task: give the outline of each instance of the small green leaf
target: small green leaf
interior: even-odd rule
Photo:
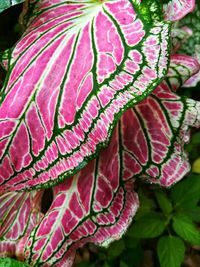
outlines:
[[[130,235],[137,238],[153,238],[159,236],[165,229],[165,220],[163,220],[159,213],[153,213],[144,216],[137,220],[130,229],[129,234]]]
[[[182,214],[183,213],[188,216],[191,220],[196,222],[200,222],[200,207],[198,206],[194,206],[196,207],[189,207],[182,210]]]
[[[186,241],[190,242],[191,244],[198,245],[200,246],[200,233],[191,220],[186,216],[185,216],[181,215],[183,216],[178,216],[173,218],[173,228],[176,233]]]
[[[125,248],[125,244],[123,240],[121,238],[121,240],[114,242],[111,244],[108,250],[108,257],[112,259],[117,257],[122,253]]]
[[[20,262],[10,258],[0,258],[0,267],[26,267],[30,266],[22,262]]]
[[[140,201],[140,207],[135,217],[136,221],[137,220],[145,215],[150,213],[156,206],[154,201],[146,196],[142,190],[139,190],[139,193],[138,193]]]
[[[192,170],[194,173],[198,173],[199,175],[200,171],[200,158],[197,158],[194,162],[192,166]]]
[[[166,194],[162,191],[159,191],[155,193],[156,198],[161,210],[165,213],[163,214],[170,214],[172,211],[172,205]]]
[[[172,236],[164,236],[160,238],[157,245],[157,252],[160,264],[161,267],[180,267],[182,262],[183,262],[185,250],[184,242],[178,237]]]
[[[171,197],[175,205],[176,206],[180,206],[187,207],[196,206],[196,205],[200,199],[200,175],[194,175],[189,177],[188,177],[173,187],[171,191]]]

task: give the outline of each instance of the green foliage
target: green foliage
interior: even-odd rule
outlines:
[[[77,267],[140,267],[144,257],[144,251],[148,244],[152,250],[156,251],[158,261],[160,267],[180,267],[183,261],[185,252],[187,247],[194,245],[200,246],[200,232],[195,223],[200,222],[200,175],[191,174],[170,189],[162,189],[157,186],[152,187],[147,186],[145,187],[139,183],[139,196],[141,205],[133,223],[124,237],[120,240],[113,243],[106,249],[98,248],[98,252],[95,256],[96,262],[80,263]]]
[[[173,218],[173,228],[176,233],[186,241],[190,242],[192,244],[200,246],[200,234],[199,230],[198,230],[190,219],[190,218],[184,215],[180,215]]]
[[[149,213],[143,216],[135,222],[135,223],[131,228],[129,232],[129,234],[136,238],[153,238],[158,236],[162,234],[165,228],[165,221],[163,217],[162,219],[162,214],[154,212],[155,213]]]
[[[157,251],[159,259],[160,265],[162,267],[179,267],[181,264],[184,258],[185,248],[184,243],[179,237],[173,236],[164,236],[160,238],[157,245]]]
[[[27,267],[30,265],[25,264],[22,262],[20,262],[10,258],[0,258],[0,267]]]

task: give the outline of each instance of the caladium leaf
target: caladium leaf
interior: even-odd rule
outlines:
[[[42,194],[42,191],[38,191],[36,192],[22,192],[24,193],[10,192],[6,193],[0,196],[0,255],[4,257],[7,256],[11,256],[11,257],[16,255],[16,246],[21,238],[30,233],[31,231],[38,223],[42,217],[42,213],[40,211],[40,202]]]
[[[178,23],[177,30],[185,31],[185,32],[189,33],[188,37],[189,38],[180,40],[178,50],[176,52],[185,54],[195,56],[200,64],[200,23],[199,25],[200,17],[200,4],[198,1],[196,4],[195,11],[189,14],[183,19]],[[195,87],[200,81],[200,72],[199,72],[189,79],[184,85],[184,87]]]
[[[23,242],[24,247],[21,251],[21,257],[32,266],[71,266],[77,248],[88,242],[106,245],[114,239],[118,239],[127,228],[138,206],[137,194],[133,190],[134,177],[150,177],[150,182],[159,182],[164,186],[168,186],[182,178],[189,167],[182,147],[188,136],[188,126],[200,126],[200,103],[177,96],[173,91],[191,75],[197,71],[199,66],[194,58],[177,55],[172,57],[170,70],[168,74],[168,79],[158,86],[151,95],[133,108],[126,111],[122,116],[115,129],[109,146],[101,152],[98,158],[92,161],[76,175],[54,188],[54,201],[42,221]]]
[[[182,19],[183,17],[194,10],[195,6],[195,0],[169,0],[163,2],[168,2],[164,4],[163,7],[165,18],[166,20],[175,21]]]
[[[96,156],[100,148],[106,146],[114,126],[121,115],[127,108],[145,98],[163,78],[167,70],[168,60],[169,23],[162,21],[161,15],[160,1],[151,0],[141,1],[120,0],[112,1],[84,1],[43,0],[39,1],[30,1],[30,8],[33,12],[27,24],[27,29],[22,37],[13,50],[6,81],[1,95],[0,120],[2,132],[0,134],[0,178],[1,190],[20,190],[45,186],[54,184],[73,174],[85,166],[88,161]]]
[[[125,180],[121,171],[122,165],[118,144],[120,136],[118,125],[113,134],[112,140],[108,148],[101,152],[100,157],[96,160],[92,161],[76,175],[72,178],[68,179],[62,184],[54,188],[55,197],[50,209],[44,217],[41,223],[33,231],[30,235],[29,239],[24,242],[24,259],[32,266],[65,266],[67,267],[72,265],[76,249],[87,242],[92,242],[98,244],[107,246],[112,241],[120,238],[126,230],[132,219],[138,207],[138,199],[137,195],[133,190],[133,180]]]
[[[26,0],[2,0],[0,3],[0,13],[4,11],[4,10],[9,8],[10,7],[23,2]]]

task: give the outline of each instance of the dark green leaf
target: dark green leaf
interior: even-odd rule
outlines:
[[[120,267],[129,267],[127,264],[122,261],[120,261]]]
[[[182,262],[183,262],[185,250],[184,242],[178,237],[172,236],[164,236],[160,238],[157,245],[157,252],[160,264],[161,267],[180,267]]]
[[[124,262],[130,267],[136,267],[140,266],[141,262],[143,258],[143,251],[141,247],[142,246],[138,246],[136,247],[131,249],[127,249],[126,247],[126,250],[125,250],[120,258],[123,262]]]
[[[193,205],[195,206],[200,199],[200,175],[193,175],[185,179],[173,187],[171,191],[171,197],[176,207],[177,206],[181,206],[186,207]]]
[[[108,250],[108,257],[112,259],[112,258],[116,258],[117,257],[122,253],[125,248],[125,244],[123,240],[118,240],[120,241],[113,242],[110,246]]]
[[[132,227],[130,228],[129,235],[130,235],[137,238],[153,238],[159,236],[165,229],[165,220],[163,219],[162,218],[159,213],[155,213],[151,214],[148,214],[142,217],[134,223]]]
[[[142,190],[139,190],[139,193],[138,193],[140,201],[140,208],[137,213],[135,217],[136,221],[137,220],[145,215],[150,213],[156,206],[154,201],[146,196]]]
[[[189,207],[182,210],[183,213],[188,216],[191,220],[196,222],[200,222],[200,207],[194,206],[196,207]]]
[[[183,216],[178,216],[174,218],[173,219],[173,228],[176,233],[186,241],[190,242],[191,244],[198,245],[200,246],[200,232],[193,223],[187,216],[185,216],[181,215]]]
[[[172,205],[170,201],[164,192],[160,191],[161,192],[156,192],[155,195],[160,208],[164,213],[165,214],[170,214],[172,211]]]
[[[103,266],[104,267],[111,267],[106,261]]]

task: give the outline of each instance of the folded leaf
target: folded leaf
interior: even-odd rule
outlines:
[[[49,210],[45,215],[42,221],[33,231],[30,235],[28,240],[24,244],[24,259],[32,266],[71,266],[76,249],[87,242],[91,242],[106,246],[112,241],[120,238],[126,230],[132,219],[138,207],[138,199],[137,195],[133,190],[133,180],[125,180],[121,171],[123,164],[121,161],[116,139],[120,138],[119,127],[114,132],[110,146],[102,152],[98,160],[94,160],[88,164],[85,168],[72,178],[68,179],[62,184],[54,188],[55,198]]]
[[[106,146],[115,125],[121,114],[129,107],[144,99],[162,80],[166,72],[168,64],[169,36],[170,25],[162,20],[160,2],[153,0],[147,0],[141,3],[133,2],[129,0],[80,2],[75,1],[67,2],[63,0],[42,0],[40,1],[31,1],[29,9],[32,10],[26,31],[13,50],[6,80],[1,95],[0,118],[1,129],[0,134],[0,180],[1,190],[20,190],[54,184],[73,174],[86,165],[88,161],[96,156],[100,148]]]
[[[37,192],[24,192],[22,193],[10,192],[0,196],[0,255],[5,257],[6,256],[16,256],[16,246],[19,240],[26,235],[28,235],[31,231],[39,222],[42,216],[40,212],[40,201],[42,194],[41,190]]]
[[[76,175],[54,188],[54,200],[49,210],[45,215],[42,221],[23,242],[24,250],[20,256],[28,263],[33,266],[71,266],[77,248],[88,242],[92,242],[103,245],[107,245],[112,241],[119,238],[126,230],[138,206],[137,194],[133,190],[133,177],[148,177],[154,182],[158,182],[162,185],[167,186],[182,178],[189,167],[183,151],[183,145],[188,137],[188,126],[198,126],[200,122],[199,114],[200,110],[200,105],[191,100],[186,100],[176,95],[170,88],[176,89],[175,83],[183,81],[199,69],[196,60],[189,57],[174,56],[171,61],[171,66],[168,79],[155,89],[153,93],[134,108],[127,111],[123,114],[115,129],[109,146],[101,152],[98,158],[92,161]],[[164,222],[160,222],[160,233],[164,228]]]
[[[165,1],[164,8],[163,8],[166,20],[175,21],[179,20],[189,13],[192,12],[195,7],[195,0],[167,0],[169,1]]]

